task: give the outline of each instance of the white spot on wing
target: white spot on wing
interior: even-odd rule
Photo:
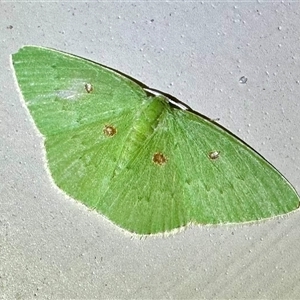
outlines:
[[[66,89],[55,90],[54,95],[55,96],[63,100],[68,100],[75,101],[82,97],[82,95],[86,95],[86,89],[82,87],[86,86],[85,85],[85,81],[81,79],[77,79],[79,80],[73,80]]]

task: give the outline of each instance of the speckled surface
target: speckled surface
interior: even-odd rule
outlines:
[[[201,113],[214,119],[244,140],[259,152],[284,174],[300,193],[300,178],[299,97],[300,87],[299,48],[299,3],[213,3],[177,2],[159,3],[155,2],[101,3],[34,3],[1,3],[0,22],[1,69],[0,76],[0,261],[0,299],[97,299],[101,298],[142,299],[172,298],[177,299],[248,299],[252,298],[285,299],[297,299],[300,293],[299,278],[300,215],[298,211],[280,218],[248,225],[192,227],[171,237],[151,237],[139,239],[124,232],[96,213],[89,210],[75,201],[64,196],[51,182],[45,169],[42,141],[21,101],[16,87],[10,62],[10,55],[26,44],[46,46],[72,53],[110,66],[138,79],[149,86],[171,94]],[[243,75],[248,79],[244,85],[238,81]]]

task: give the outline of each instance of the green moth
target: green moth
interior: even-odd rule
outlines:
[[[89,207],[98,211],[114,223],[124,229],[139,234],[151,234],[167,232],[191,224],[216,224],[246,222],[271,217],[289,212],[299,207],[299,197],[294,189],[289,183],[272,165],[239,139],[217,124],[191,110],[178,107],[166,94],[155,91],[115,70],[75,56],[54,50],[40,47],[25,46],[12,56],[16,77],[25,102],[36,125],[44,138],[48,168],[56,185],[66,193]]]

